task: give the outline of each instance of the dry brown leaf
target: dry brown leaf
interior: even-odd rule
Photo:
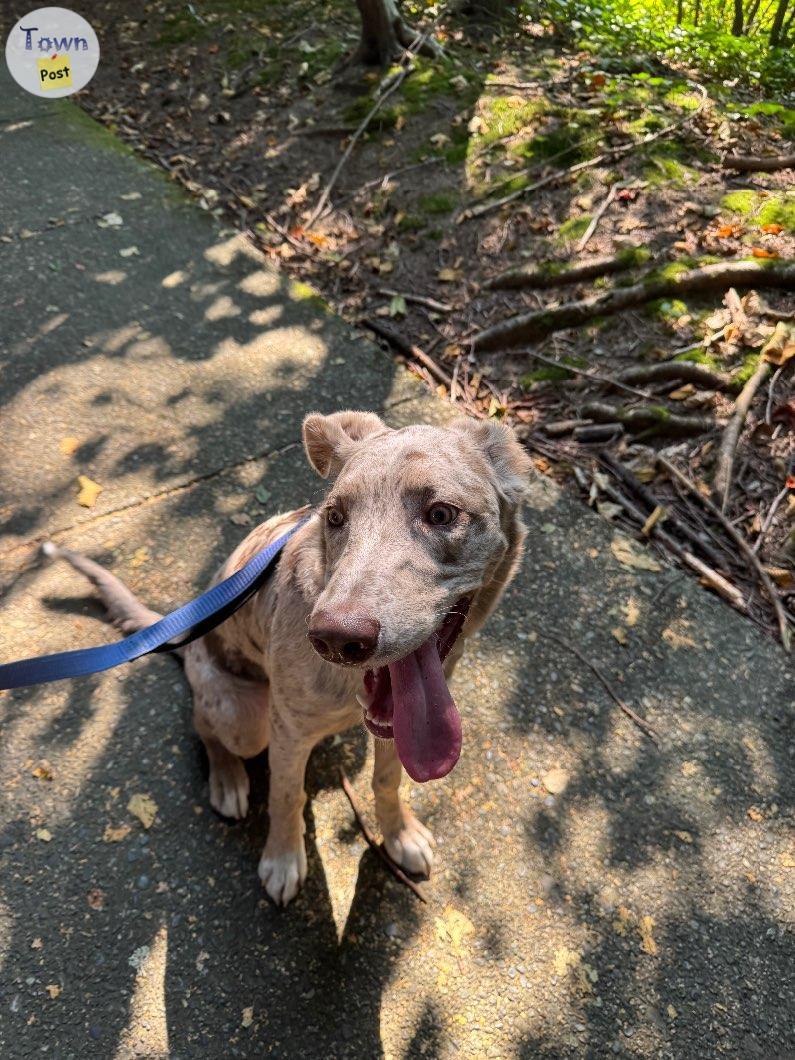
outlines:
[[[454,954],[459,957],[463,955],[465,940],[476,932],[473,924],[465,914],[448,905],[444,910],[441,917],[435,919],[436,936],[443,942],[449,943]]]
[[[693,842],[692,834],[685,830],[674,830],[673,834],[683,842],[691,846]]]
[[[91,909],[98,911],[104,909],[105,892],[98,888],[94,888],[87,894],[87,901]]]
[[[775,259],[780,256],[776,253],[767,249],[754,246],[751,251],[753,257],[761,259]]]
[[[67,456],[71,456],[79,447],[81,443],[79,438],[72,436],[68,436],[60,439],[59,447],[62,453]]]
[[[611,550],[615,558],[624,566],[628,568],[656,572],[661,570],[660,564],[646,551],[641,548],[628,538],[616,536],[611,542]]]
[[[136,793],[131,798],[128,804],[127,808],[129,812],[139,819],[145,829],[149,829],[154,822],[157,812],[157,805],[150,795],[140,793]]]
[[[668,396],[670,399],[680,401],[692,396],[696,391],[694,384],[688,383],[670,392]]]
[[[750,806],[747,811],[747,815],[752,822],[759,823],[764,819],[764,815],[758,807],[754,806]]]
[[[43,947],[43,940],[39,937],[35,937],[31,943],[31,949],[38,950]]]
[[[42,759],[31,771],[32,776],[39,780],[53,781],[53,776],[52,769],[49,762],[45,759]]]
[[[40,828],[35,830],[34,834],[40,841],[49,843],[53,837],[51,833],[48,829],[44,828]]]
[[[148,548],[144,547],[140,547],[134,552],[131,562],[131,566],[134,568],[138,568],[150,560],[150,554]]]
[[[571,950],[564,945],[555,951],[553,959],[553,970],[555,975],[559,977],[565,976],[569,969],[576,968],[579,964],[581,960],[581,953]]]
[[[626,625],[633,628],[637,623],[640,615],[640,610],[637,602],[632,595],[623,607]]]
[[[241,1027],[248,1028],[253,1024],[253,1006],[248,1006],[242,1009]]]
[[[768,223],[760,226],[762,232],[775,235],[781,233],[784,229],[783,225],[776,223]]]
[[[108,842],[119,842],[125,838],[131,833],[131,827],[127,824],[122,824],[117,827],[107,825],[103,834],[103,841]]]
[[[626,646],[628,642],[627,633],[622,627],[619,626],[612,629],[611,632],[613,636],[620,645]]]
[[[462,279],[463,275],[462,270],[447,267],[440,269],[436,276],[438,280],[443,283],[449,283],[456,282]]]
[[[776,327],[771,337],[762,350],[762,359],[777,366],[784,364],[795,355],[795,339],[789,326],[783,322],[779,322]]]
[[[77,499],[77,503],[87,508],[92,508],[103,489],[103,487],[86,476],[80,475],[78,478],[78,484],[80,488]]]
[[[544,786],[549,793],[554,795],[561,794],[566,790],[570,778],[568,772],[561,768],[557,767],[549,771],[541,778]]]
[[[60,995],[61,991],[61,987],[57,984],[48,984],[45,988],[47,992],[51,999],[56,999]]]
[[[657,945],[653,937],[653,931],[655,924],[654,917],[647,915],[640,918],[638,926],[641,938],[641,948],[647,955],[656,955],[658,951]]]

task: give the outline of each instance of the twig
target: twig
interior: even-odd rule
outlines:
[[[367,318],[360,320],[362,324],[384,339],[406,356],[417,360],[439,381],[445,384],[449,390],[452,386],[452,377],[439,366],[427,353],[381,322],[377,320]]]
[[[747,613],[747,606],[741,591],[722,575],[708,566],[681,545],[659,526],[653,526],[650,531],[655,540],[665,545],[672,554],[699,575],[702,580],[739,611],[743,613]],[[646,522],[646,516],[630,499],[609,483],[604,483],[602,487],[603,491],[630,514],[642,527]],[[575,477],[579,470],[575,468]]]
[[[746,558],[754,570],[772,604],[778,621],[781,638],[785,650],[789,651],[791,638],[787,617],[775,587],[760,561],[742,535],[711,499],[703,495],[692,480],[662,455],[657,454],[657,461],[663,467],[693,494],[718,521]]]
[[[616,704],[622,711],[656,746],[660,746],[660,738],[655,728],[626,704],[616,692],[611,684],[600,669],[592,662],[574,645],[559,635],[550,631],[547,627],[541,628],[530,623],[540,637],[552,640],[560,646],[572,652],[596,677]]]
[[[461,221],[480,216],[541,188],[568,178],[585,169],[594,167],[605,161],[613,160],[642,147],[680,129],[693,120],[703,108],[709,98],[703,86],[692,83],[701,94],[701,99],[697,107],[680,120],[656,132],[647,134],[639,140],[610,149],[591,159],[571,166],[548,176],[532,184],[516,190],[497,200],[491,200],[464,210],[457,220]]]
[[[446,303],[440,302],[430,297],[415,294],[407,292],[402,292],[389,288],[378,288],[378,293],[390,297],[402,297],[406,302],[420,305],[437,312],[446,313],[452,312],[454,307]]]
[[[476,350],[493,350],[514,347],[566,328],[588,325],[597,317],[612,315],[660,298],[676,298],[686,294],[697,294],[725,289],[730,286],[779,288],[791,291],[795,286],[795,262],[730,261],[710,264],[687,270],[675,276],[655,279],[653,274],[633,285],[558,306],[513,316],[479,332],[471,339]]]
[[[653,511],[662,504],[655,494],[633,474],[631,470],[622,464],[609,453],[605,451],[599,454],[599,459],[609,471],[645,504],[649,511]],[[702,541],[697,532],[685,521],[677,517],[675,513],[668,508],[668,517],[671,526],[677,530],[679,534],[700,550],[709,558],[710,562],[725,569],[725,561],[712,546]]]
[[[331,193],[341,172],[348,160],[356,144],[366,130],[370,122],[386,100],[398,89],[405,79],[414,69],[409,60],[415,56],[429,38],[441,16],[437,16],[433,23],[421,34],[417,36],[405,52],[401,69],[392,79],[388,87],[381,92],[351,137],[344,152],[322,192],[318,201],[305,224],[305,228],[311,228],[325,208]]]
[[[779,156],[759,156],[761,157],[736,155],[725,157],[722,162],[722,168],[748,172],[771,172],[783,169],[795,168],[795,155]]]
[[[713,389],[722,389],[731,382],[731,377],[725,373],[717,373],[709,370],[698,364],[685,361],[670,361],[652,365],[642,366],[624,371],[616,378],[625,383],[652,383],[660,381],[681,381],[709,387]]]
[[[769,384],[765,415],[765,422],[769,427],[772,423],[772,406],[774,398],[775,388],[777,382],[783,370],[783,365],[777,368],[772,377]]]
[[[412,891],[422,902],[427,904],[427,900],[418,885],[408,877],[400,867],[390,856],[382,844],[378,843],[364,816],[356,794],[344,770],[340,767],[340,776],[342,788],[349,802],[358,825],[367,843],[395,877]]]
[[[631,408],[620,408],[605,402],[588,402],[581,410],[583,415],[598,422],[621,422],[631,433],[639,431],[673,437],[685,437],[710,431],[716,426],[716,421],[711,417],[695,415],[687,416],[670,412],[657,406],[650,406]]]
[[[534,350],[517,351],[551,366],[563,369],[584,378],[600,382],[647,400],[653,400],[653,395],[647,392],[623,383],[619,380],[590,370],[584,370],[572,365],[545,356]]]
[[[775,497],[766,516],[757,538],[752,547],[752,551],[756,554],[758,554],[765,537],[771,525],[777,511],[781,503],[789,492],[789,487],[785,486]]]
[[[619,189],[627,186],[621,182],[616,182],[611,185],[607,195],[602,202],[594,214],[586,230],[577,244],[576,249],[576,253],[582,253],[595,232],[600,221],[614,200]]]
[[[761,351],[756,369],[743,387],[735,402],[735,411],[725,430],[718,455],[713,485],[714,492],[720,501],[721,510],[725,512],[731,489],[734,458],[739,438],[749,410],[757,391],[773,371],[773,365],[770,360],[765,360],[765,354],[780,345],[783,347],[789,336],[789,328],[785,323],[779,322],[770,338]]]
[[[276,221],[271,214],[266,212],[263,216],[266,223],[293,247],[301,252],[306,254],[312,252],[309,245],[301,242],[290,234],[287,229]]]

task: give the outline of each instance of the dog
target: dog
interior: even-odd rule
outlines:
[[[377,818],[387,852],[406,872],[429,875],[433,859],[434,838],[398,795],[403,769],[418,783],[444,777],[455,765],[462,747],[462,723],[447,684],[468,637],[480,628],[497,604],[521,557],[525,533],[520,511],[531,461],[510,428],[497,422],[462,419],[445,427],[417,425],[392,430],[373,412],[345,411],[329,415],[309,414],[303,424],[303,442],[310,465],[332,484],[323,502],[285,545],[274,574],[236,613],[213,630],[180,650],[193,695],[194,724],[208,755],[210,802],[219,815],[240,820],[249,810],[249,779],[243,762],[268,748],[270,777],[268,808],[270,828],[257,871],[269,897],[282,906],[294,899],[308,872],[304,841],[305,768],[312,749],[321,739],[363,723],[375,739],[373,785]],[[127,634],[146,627],[162,617],[144,606],[116,576],[80,554],[50,545],[47,554],[61,556],[93,581],[114,624]],[[220,568],[213,583],[228,577],[308,514],[306,508],[275,516],[252,531]]]

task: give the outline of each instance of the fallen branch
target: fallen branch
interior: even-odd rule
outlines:
[[[743,613],[747,613],[747,605],[740,590],[719,573],[708,566],[681,545],[659,526],[655,525],[650,530],[650,534],[660,543],[664,544],[673,555],[699,575],[703,582],[713,589],[735,608]],[[602,488],[605,493],[618,504],[643,527],[647,521],[645,514],[628,498],[621,491],[606,483]]]
[[[790,492],[789,487],[785,486],[776,496],[773,501],[762,525],[758,536],[751,550],[756,554],[760,552],[761,546],[772,523],[776,513],[780,505],[784,499]]]
[[[417,360],[440,382],[452,390],[452,377],[439,366],[428,354],[380,321],[366,318],[361,320],[362,324],[381,337],[405,356]]]
[[[662,363],[630,369],[622,373],[617,377],[620,382],[633,384],[675,381],[687,382],[715,389],[723,389],[732,381],[729,374],[713,372],[693,362],[681,361],[671,361]]]
[[[721,510],[725,511],[731,490],[733,466],[737,444],[749,410],[757,391],[765,382],[773,371],[773,364],[765,358],[765,354],[786,344],[790,333],[787,324],[779,322],[770,338],[761,351],[758,364],[753,374],[746,382],[736,400],[734,413],[725,430],[718,455],[713,485],[713,490],[720,502]]]
[[[648,259],[649,255],[645,248],[636,247],[623,250],[614,255],[601,256],[569,264],[553,261],[519,267],[510,269],[489,280],[483,285],[485,289],[542,289],[583,282],[599,277],[616,273],[644,264]]]
[[[774,172],[782,169],[795,168],[795,155],[779,156],[745,156],[738,155],[724,157],[722,164],[723,168],[746,172]]]
[[[791,636],[785,611],[774,585],[758,558],[743,536],[710,498],[703,495],[693,481],[663,456],[657,453],[657,461],[664,468],[694,495],[709,512],[715,517],[749,562],[770,600],[777,618],[782,642],[786,652],[790,649]]]
[[[586,420],[585,425],[576,427],[573,432],[573,439],[581,444],[596,443],[602,443],[624,434],[624,427],[621,423],[615,422],[595,425],[589,424]]]
[[[788,290],[795,289],[795,261],[785,262],[734,261],[715,263],[684,271],[676,276],[655,279],[653,273],[634,285],[551,308],[513,316],[475,335],[472,341],[475,350],[492,350],[514,347],[566,328],[583,326],[594,322],[595,318],[612,315],[659,299],[724,290],[729,286],[778,288]]]
[[[395,877],[412,891],[422,902],[427,904],[427,900],[418,885],[408,877],[400,867],[390,856],[382,844],[378,843],[364,816],[355,792],[344,770],[340,767],[340,777],[343,790],[350,804],[358,825],[367,843]]]
[[[620,422],[632,433],[643,431],[671,437],[685,437],[710,431],[716,426],[716,421],[710,417],[700,416],[685,416],[671,412],[662,406],[650,406],[626,409],[600,402],[592,402],[583,406],[582,411],[583,415],[598,422]]]
[[[608,149],[594,158],[575,164],[497,199],[481,203],[464,210],[456,220],[461,221],[480,216],[542,188],[569,178],[584,170],[624,156],[680,129],[691,122],[702,110],[708,99],[707,91],[701,85],[693,84],[702,97],[697,107],[678,121],[655,132],[647,134],[639,140]]]

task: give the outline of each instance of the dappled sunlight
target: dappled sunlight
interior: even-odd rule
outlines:
[[[119,1045],[114,1055],[114,1060],[133,1060],[144,1055],[148,1060],[167,1060],[170,1055],[165,990],[168,953],[168,930],[164,924],[159,927],[150,946],[143,948],[136,963],[136,974],[127,1026],[122,1033]]]
[[[261,255],[252,244],[250,240],[242,233],[235,233],[204,250],[204,258],[214,265],[221,267],[228,267],[239,257],[257,264],[261,263]]]
[[[169,274],[161,280],[161,286],[167,289],[173,289],[179,286],[188,280],[190,274],[183,270],[179,269]]]
[[[214,302],[205,309],[204,315],[206,320],[211,321],[216,321],[240,315],[241,311],[240,307],[235,304],[229,296],[224,295],[218,297]]]
[[[92,278],[95,282],[110,286],[117,286],[129,278],[124,270],[115,269],[93,274]]]

